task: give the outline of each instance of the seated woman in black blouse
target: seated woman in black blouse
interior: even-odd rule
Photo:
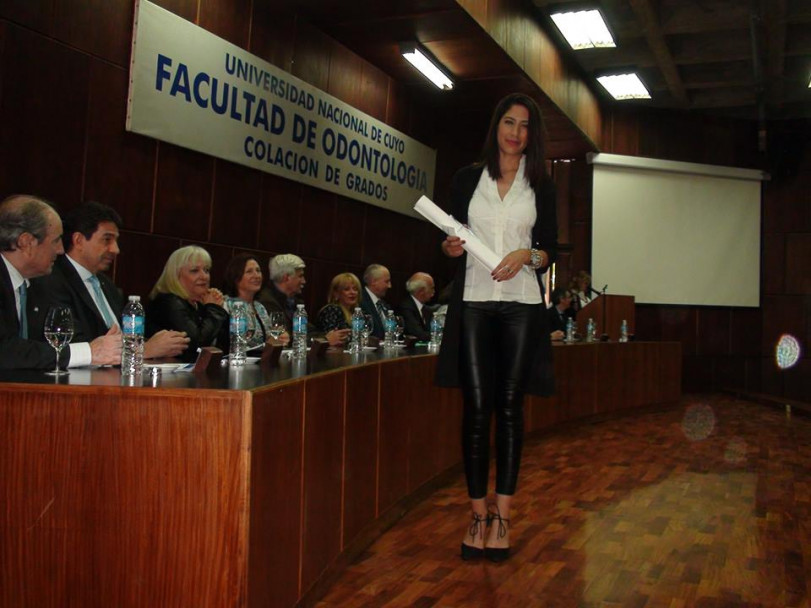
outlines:
[[[162,329],[184,331],[190,339],[188,347],[180,357],[183,361],[194,361],[198,354],[198,348],[213,345],[222,328],[228,321],[228,314],[223,307],[223,295],[219,290],[210,288],[210,277],[211,257],[207,251],[197,246],[187,246],[176,250],[169,257],[161,275],[150,293],[150,301],[146,309],[146,338]],[[227,351],[228,345],[219,345]]]
[[[344,340],[348,335],[355,306],[359,306],[361,285],[357,276],[351,273],[341,273],[332,279],[328,293],[328,303],[318,313],[316,322],[321,331],[328,332],[334,330],[345,330]]]

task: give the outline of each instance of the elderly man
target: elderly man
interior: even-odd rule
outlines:
[[[29,339],[28,314],[34,309],[28,305],[29,279],[49,274],[57,257],[63,253],[61,220],[51,205],[39,198],[29,195],[14,195],[0,202],[0,307],[0,369],[51,369],[56,361],[53,349],[43,342]],[[121,339],[119,327],[115,326],[91,342],[73,342],[60,353],[60,366],[76,367],[91,364],[118,364],[121,356]]]
[[[119,231],[122,221],[118,213],[110,207],[96,202],[86,202],[65,214],[62,242],[67,255],[57,257],[51,274],[32,280],[28,299],[36,312],[29,320],[29,325],[37,338],[42,335],[45,313],[51,305],[60,304],[69,306],[73,312],[75,328],[74,341],[88,341],[105,334],[112,328],[118,326],[125,303],[121,293],[104,273],[109,270],[120,252],[118,244]],[[162,330],[144,343],[144,358],[178,356],[188,347],[189,339],[182,332]]]
[[[365,287],[362,292],[361,306],[364,313],[370,315],[373,320],[373,329],[371,334],[380,339],[384,338],[385,328],[384,323],[388,310],[393,309],[383,298],[391,287],[391,279],[389,270],[385,266],[378,264],[370,264],[363,273],[363,280]]]
[[[269,262],[269,275],[271,283],[259,292],[257,300],[264,305],[268,312],[284,312],[287,335],[282,338],[286,342],[292,334],[293,317],[298,304],[304,303],[301,293],[306,282],[305,275],[306,262],[298,256],[290,253],[284,253],[271,258]],[[312,337],[324,336],[331,346],[340,346],[346,339],[350,330],[344,329],[331,331],[324,334],[310,330],[315,325],[311,321],[308,325],[308,334]]]
[[[417,272],[409,278],[406,284],[406,289],[409,295],[400,303],[399,312],[403,318],[405,334],[414,336],[420,341],[430,341],[430,322],[433,314],[432,309],[426,304],[433,298],[435,291],[434,281],[429,274],[422,272]]]

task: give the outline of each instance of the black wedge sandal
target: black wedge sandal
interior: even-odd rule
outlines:
[[[472,515],[472,522],[469,528],[468,535],[474,540],[479,536],[484,537],[484,531],[489,522],[489,517],[483,517],[474,512]],[[461,545],[461,558],[465,561],[481,558],[486,554],[484,549],[468,545],[463,542]]]
[[[496,506],[496,513],[488,512],[488,525],[493,521],[498,520],[497,538],[500,539],[505,537],[509,529],[510,520],[500,516],[500,512]],[[496,563],[506,561],[510,555],[510,548],[495,548],[485,547],[484,552],[484,556],[490,561]]]

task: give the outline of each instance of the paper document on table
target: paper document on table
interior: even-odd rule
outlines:
[[[465,241],[463,248],[490,271],[496,268],[502,259],[486,245],[467,227],[442,210],[426,196],[422,196],[415,205],[414,209],[438,228],[449,235],[457,236]]]

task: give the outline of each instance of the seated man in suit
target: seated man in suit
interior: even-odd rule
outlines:
[[[294,254],[288,253],[278,255],[270,259],[268,264],[270,284],[259,292],[256,298],[269,312],[284,312],[286,329],[288,335],[285,340],[292,336],[293,316],[298,304],[305,304],[301,294],[306,283],[305,274],[306,265],[303,259]],[[313,337],[325,337],[331,346],[341,346],[348,332],[348,330],[332,330],[324,334],[316,330],[315,319],[311,317],[308,324],[308,336]]]
[[[121,293],[104,273],[111,268],[120,251],[118,245],[119,231],[122,221],[118,213],[110,207],[96,202],[85,202],[64,215],[62,242],[66,253],[55,261],[52,273],[32,281],[29,300],[37,311],[28,321],[38,337],[42,334],[45,311],[54,304],[64,304],[72,308],[75,326],[74,341],[89,341],[108,332],[111,328],[118,327],[125,302]],[[144,343],[144,358],[176,357],[185,350],[189,341],[183,333],[174,331],[160,331]]]
[[[571,306],[573,295],[569,289],[562,287],[558,287],[553,290],[551,297],[552,306],[548,311],[548,322],[551,333],[550,334],[551,340],[564,340],[568,319],[575,319],[575,313]]]
[[[373,322],[373,328],[370,334],[382,340],[385,332],[384,325],[387,311],[393,309],[383,298],[391,287],[390,271],[385,267],[379,264],[371,264],[365,270],[363,276],[364,288],[361,295],[361,308],[365,314],[371,315]]]
[[[420,341],[430,341],[430,322],[434,311],[426,304],[433,298],[435,291],[434,281],[428,273],[416,272],[406,283],[406,290],[410,295],[401,302],[398,313],[403,317],[405,334],[414,336]]]
[[[34,310],[28,299],[29,280],[50,273],[55,261],[63,252],[61,219],[52,206],[42,199],[29,195],[13,195],[0,202],[0,307],[0,369],[52,369],[55,363],[55,351],[46,343],[35,340],[28,322],[28,317]],[[61,350],[59,363],[61,367],[77,367],[90,364],[106,365],[120,363],[121,351],[121,332],[116,326],[90,342],[72,342],[67,349]]]

